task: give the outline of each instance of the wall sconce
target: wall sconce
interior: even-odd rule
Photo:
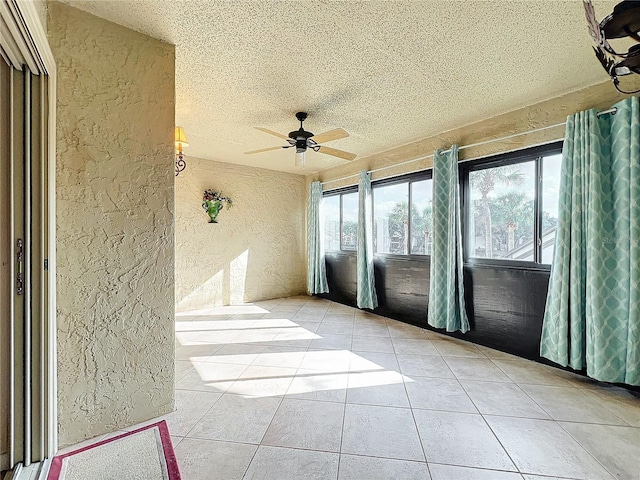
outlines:
[[[596,44],[593,48],[598,59],[611,78],[616,89],[622,93],[629,94],[639,93],[640,89],[633,91],[626,91],[621,88],[619,77],[634,74],[640,74],[640,2],[636,1],[624,0],[614,7],[614,11],[600,22],[596,21],[594,8],[590,0],[583,0],[590,34]],[[627,37],[639,43],[630,47],[626,53],[617,52],[609,43],[609,39],[617,39]]]
[[[187,146],[189,145],[187,141],[185,133],[183,127],[175,126],[175,146],[176,150],[175,163],[175,174],[176,176],[186,168],[186,163],[184,159],[183,150],[183,146]]]

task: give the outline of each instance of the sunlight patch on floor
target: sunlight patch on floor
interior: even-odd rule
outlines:
[[[325,390],[368,387],[399,384],[413,380],[393,370],[386,370],[381,366],[347,350],[329,350],[325,351],[290,352],[270,353],[271,361],[285,365],[294,363],[291,359],[300,363],[300,368],[281,367],[253,364],[247,366],[242,375],[225,374],[224,364],[249,365],[258,354],[214,355],[203,361],[202,357],[193,357],[192,363],[204,384],[214,389],[219,388],[221,392],[258,397],[263,397],[310,393]],[[349,368],[352,362],[360,367],[356,370]],[[298,380],[292,387],[291,383],[294,377]],[[301,352],[304,356],[301,360]]]
[[[176,313],[176,317],[187,316],[208,316],[206,315],[215,316],[239,315],[252,314],[266,314],[270,311],[253,304],[244,304],[242,305],[232,305],[226,306],[210,307],[202,309],[178,312]]]

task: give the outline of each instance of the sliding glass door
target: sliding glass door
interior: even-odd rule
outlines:
[[[54,284],[50,267],[53,263],[53,205],[52,176],[53,145],[50,141],[52,130],[50,94],[52,85],[32,42],[26,45],[19,36],[3,35],[0,41],[0,470],[13,469],[43,460],[55,452],[55,349]],[[10,26],[20,25],[23,29],[30,20],[23,17],[19,6],[10,0],[0,3],[0,27],[15,34],[24,31]]]

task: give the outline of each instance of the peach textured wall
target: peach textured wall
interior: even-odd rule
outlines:
[[[306,187],[305,177],[256,168],[252,168],[188,157],[186,170],[176,178],[176,310],[181,311],[197,309],[209,306],[234,304],[306,293],[305,222]],[[208,217],[201,206],[203,193],[209,187],[232,198],[234,205],[230,210],[223,209],[219,215],[217,224],[208,224]]]
[[[57,64],[57,156],[56,171],[57,207],[57,314],[59,439],[62,446],[118,429],[172,411],[174,403],[174,199],[173,145],[174,103],[174,47],[54,1],[48,5],[48,35]]]

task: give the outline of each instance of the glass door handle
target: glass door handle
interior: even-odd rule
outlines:
[[[22,239],[17,239],[16,262],[16,291],[17,295],[24,295],[24,243]]]

